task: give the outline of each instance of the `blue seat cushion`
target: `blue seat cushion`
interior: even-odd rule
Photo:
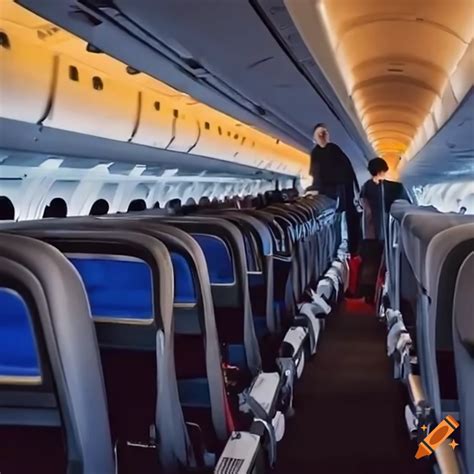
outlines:
[[[69,256],[70,261],[78,271],[84,283],[89,300],[92,317],[97,318],[137,320],[152,320],[154,316],[153,305],[153,286],[151,269],[145,261],[136,258],[119,256],[108,257],[102,256]]]
[[[234,268],[231,254],[225,242],[220,238],[212,235],[202,234],[192,234],[193,238],[197,241],[204,253],[206,260],[211,284],[231,284],[235,283],[234,272]]]
[[[15,291],[5,288],[0,288],[0,377],[4,376],[9,377],[38,377],[41,375],[37,350],[31,322],[30,312],[23,298]]]

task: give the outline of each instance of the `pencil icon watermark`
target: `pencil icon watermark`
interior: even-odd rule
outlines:
[[[449,415],[448,414],[419,444],[418,449],[415,455],[416,460],[426,456],[430,456],[459,426],[459,422]],[[458,443],[453,439],[449,444],[452,448],[454,450]],[[425,425],[421,427],[425,432],[427,428]]]

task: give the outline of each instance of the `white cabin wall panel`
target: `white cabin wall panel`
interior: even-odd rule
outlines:
[[[57,198],[62,198],[66,203],[68,207],[68,215],[71,215],[70,208],[72,197],[79,184],[79,180],[75,179],[70,179],[66,180],[55,180],[51,187],[46,195],[46,204],[49,204],[52,199]]]

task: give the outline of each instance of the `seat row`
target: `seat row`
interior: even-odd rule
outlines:
[[[285,201],[276,197],[263,207],[210,209],[194,208],[192,213],[171,214],[158,210],[114,215],[6,223],[0,227],[0,459],[6,472],[26,473],[38,466],[50,473],[174,472],[188,469],[221,472],[262,472],[277,461],[276,443],[284,436],[285,418],[292,414],[294,385],[303,372],[306,359],[315,353],[325,319],[347,284],[347,242],[343,216],[335,211],[335,203],[324,196],[307,196]]]
[[[408,390],[409,402],[405,410],[405,417],[411,436],[421,441],[428,435],[449,415],[461,425],[452,435],[460,445],[454,452],[447,439],[441,446],[431,446],[435,454],[438,467],[441,472],[470,474],[474,472],[474,366],[474,319],[472,290],[474,282],[474,217],[455,214],[443,214],[430,207],[419,207],[398,200],[392,207],[385,253],[387,268],[383,300],[380,314],[385,318],[388,330],[387,341],[388,355],[393,358],[394,376],[403,381]]]

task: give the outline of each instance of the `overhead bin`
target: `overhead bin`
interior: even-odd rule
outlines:
[[[43,47],[33,35],[31,31],[9,22],[3,20],[0,25],[0,74],[2,90],[9,92],[1,95],[0,111],[1,117],[32,123],[38,122],[44,115],[47,109],[51,87],[53,80],[54,56],[51,51]]]
[[[160,94],[150,91],[143,90],[141,93],[141,107],[139,123],[136,132],[131,141],[134,143],[146,145],[159,148],[166,148],[171,142],[174,136],[173,129],[173,108],[170,99]]]
[[[43,124],[50,127],[74,131],[80,133],[116,140],[127,141],[131,138],[136,124],[139,104],[139,95],[136,89],[122,82],[117,81],[97,71],[66,56],[59,56],[55,90],[51,109]]]
[[[457,101],[450,83],[448,83],[444,93],[441,98],[436,97],[433,108],[433,113],[439,130],[442,126],[454,112],[458,105]]]
[[[429,113],[426,118],[423,124],[424,129],[426,137],[428,140],[432,137],[433,137],[437,130],[436,121],[435,123],[434,117],[432,113]]]
[[[473,85],[474,57],[474,47],[472,42],[471,42],[463,57],[457,67],[450,80],[454,95],[459,103],[461,102],[469,90]]]
[[[208,156],[219,159],[227,160],[231,160],[235,159],[240,162],[240,156],[236,156],[240,149],[241,138],[230,126],[229,120],[225,120],[217,122],[201,120],[199,122],[200,133],[198,141],[196,145],[193,149],[193,153],[197,155]]]
[[[198,120],[187,110],[185,110],[184,106],[176,106],[172,112],[173,139],[172,140],[167,148],[169,150],[183,152],[190,152],[196,145],[200,135],[200,129]]]
[[[264,158],[257,148],[258,144],[253,137],[246,137],[245,142],[241,144],[237,157],[241,163],[251,166],[254,166],[260,161]],[[249,133],[251,130],[249,127]]]
[[[289,174],[294,162],[308,162],[308,154],[286,145],[246,124],[207,106],[145,74],[142,69],[138,75],[132,74],[126,65],[110,57],[106,53],[94,54],[87,50],[84,41],[24,9],[14,2],[7,2],[8,7],[0,12],[0,60],[2,87],[9,92],[2,97],[0,115],[9,120],[37,124],[45,128],[41,143],[46,143],[46,135],[54,133],[49,128],[74,133],[73,141],[87,140],[89,136],[122,142],[121,151],[126,153],[127,143],[206,157],[234,164]],[[134,154],[149,154],[150,150],[131,148]],[[25,128],[23,124],[8,123],[9,127]],[[213,163],[214,170],[219,167],[219,163]],[[48,149],[46,153],[53,153],[55,149]],[[180,165],[185,157],[180,156]]]

